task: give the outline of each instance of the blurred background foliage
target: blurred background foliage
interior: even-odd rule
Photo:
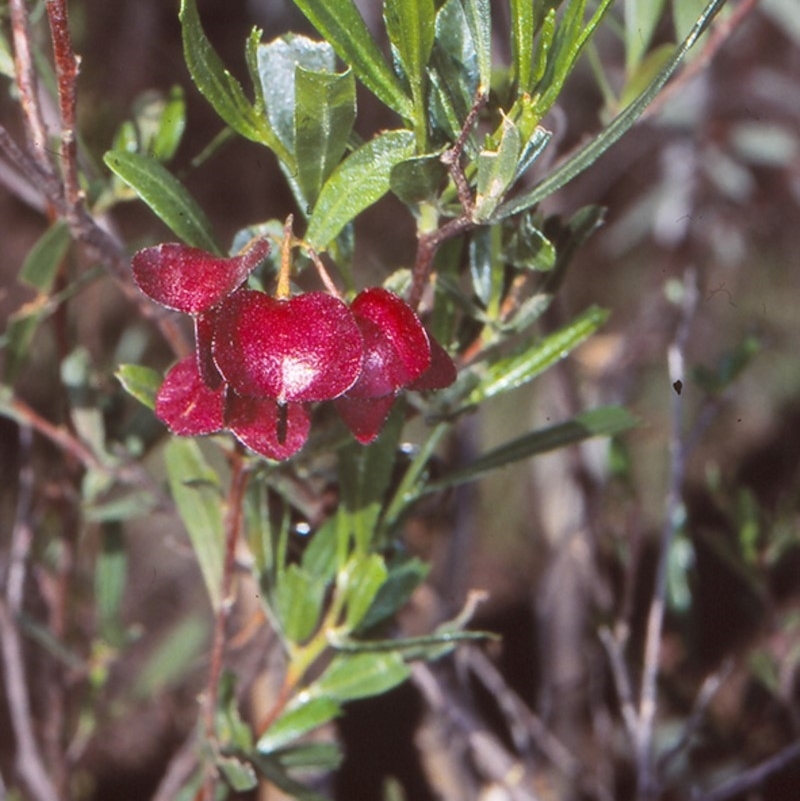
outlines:
[[[626,654],[635,662],[641,650],[670,478],[671,402],[678,389],[684,402],[686,520],[671,548],[656,737],[671,784],[663,798],[689,798],[690,785],[710,786],[784,750],[800,735],[798,664],[800,660],[800,314],[800,34],[795,0],[761,0],[723,40],[710,63],[659,101],[656,108],[587,172],[547,201],[546,212],[567,217],[588,204],[606,207],[604,224],[578,255],[543,326],[552,331],[594,302],[611,311],[603,331],[539,381],[465,419],[445,459],[457,465],[507,440],[523,426],[538,427],[603,403],[621,403],[640,418],[640,428],[612,442],[577,447],[524,462],[423,505],[407,529],[409,548],[433,563],[429,581],[402,616],[403,630],[418,634],[461,607],[470,587],[488,591],[473,624],[503,635],[480,655],[469,649],[446,666],[456,701],[488,726],[525,766],[539,771],[543,798],[634,798],[634,781],[620,735],[620,702],[598,633],[626,627]],[[156,513],[124,527],[129,573],[122,595],[90,599],[92,586],[118,586],[105,578],[121,568],[114,547],[99,547],[97,530],[81,528],[80,552],[100,554],[98,574],[62,563],[77,552],[45,534],[68,531],[69,498],[60,497],[69,463],[52,447],[35,452],[42,488],[37,559],[52,583],[69,574],[70,626],[60,645],[49,640],[48,628],[30,620],[37,719],[57,728],[57,715],[77,717],[75,798],[149,799],[170,759],[193,725],[210,630],[202,581],[178,523]],[[189,123],[172,165],[227,242],[245,221],[282,217],[293,202],[271,154],[236,138],[196,168],[192,161],[219,131],[220,121],[191,85],[183,60],[175,4],[152,0],[76,0],[70,6],[76,50],[82,54],[80,128],[100,174],[101,156],[132,107],[183,88]],[[448,737],[434,721],[443,711],[408,685],[386,697],[353,704],[340,725],[347,755],[334,791],[342,799],[516,798],[479,769],[463,775],[467,738],[455,723]],[[120,360],[167,366],[171,355],[147,337],[123,298],[107,281],[82,292],[79,314],[68,321],[82,347],[68,362],[77,388],[104,396],[103,416],[112,430],[125,402],[106,382]],[[603,30],[546,121],[562,154],[614,115],[633,72],[653,67],[619,24]],[[271,34],[313,31],[289,0],[197,2],[207,35],[234,74],[245,75],[242,44],[254,23]],[[22,186],[0,185],[0,319],[7,322],[33,295],[16,281],[20,266],[45,227]],[[398,201],[387,198],[358,220],[358,262],[378,280],[414,260],[413,220],[403,224]],[[59,368],[59,337],[48,331],[34,337],[18,379],[19,394],[46,416],[60,405],[52,390]],[[0,418],[0,524],[4,539],[15,516],[19,446],[14,424]],[[143,204],[128,204],[115,213],[122,237],[135,247],[171,237]],[[510,689],[567,749],[552,756],[546,741],[514,730],[519,716],[502,705]],[[693,292],[685,346],[687,378],[680,388],[671,386],[666,353]],[[797,798],[798,761],[770,775],[757,794],[729,796],[781,801]],[[68,664],[67,680],[94,686],[77,709],[54,704],[52,659]],[[360,88],[358,130],[364,137],[393,122]],[[242,675],[254,675],[266,643],[258,639],[234,650]],[[19,123],[6,83],[0,98],[0,121],[13,132]],[[379,4],[363,0],[362,14],[375,32],[381,31]],[[5,739],[7,710],[0,706],[0,764],[10,764]],[[658,17],[653,41],[672,41],[670,22]],[[692,716],[712,677],[717,682],[696,722]],[[508,24],[506,3],[494,3],[498,31]],[[79,656],[62,645],[92,641],[94,649]],[[502,694],[491,684],[491,665],[502,675]]]

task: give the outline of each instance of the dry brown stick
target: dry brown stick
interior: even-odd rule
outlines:
[[[47,154],[47,132],[38,95],[38,82],[33,60],[28,12],[25,0],[10,0],[10,5],[16,81],[19,92],[29,149],[41,168],[50,175],[53,171],[53,166]]]
[[[220,601],[216,614],[210,660],[209,672],[204,702],[204,725],[206,737],[213,747],[216,740],[216,710],[226,642],[226,626],[234,600],[234,579],[236,551],[242,520],[244,498],[249,476],[249,472],[245,462],[242,447],[238,445],[231,456],[231,479],[228,493],[225,529],[225,550]],[[202,796],[205,801],[213,801],[216,781],[216,767],[210,764],[206,769],[206,776]]]
[[[58,801],[58,795],[51,781],[38,743],[35,736],[21,639],[16,621],[22,610],[26,565],[33,537],[33,527],[30,519],[33,496],[33,469],[30,463],[30,454],[32,446],[32,430],[28,427],[20,427],[20,448],[22,467],[20,474],[16,514],[12,532],[8,567],[5,579],[3,596],[0,600],[0,648],[3,660],[3,681],[15,743],[15,769],[20,782],[31,801]]]

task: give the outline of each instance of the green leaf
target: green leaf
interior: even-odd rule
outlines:
[[[672,57],[643,93],[611,122],[604,130],[555,169],[542,181],[530,190],[500,206],[492,217],[494,221],[516,214],[535,205],[568,183],[592,164],[626,132],[633,126],[650,103],[658,94],[678,67],[685,56],[722,6],[727,0],[711,0],[684,41],[676,49]]]
[[[413,112],[413,105],[383,57],[377,44],[370,33],[353,0],[336,0],[335,4],[328,0],[294,0],[295,4],[309,20],[326,41],[330,43],[343,61],[352,68],[357,78],[387,106],[393,109],[405,119],[411,119]]]
[[[704,12],[704,8],[706,4],[706,0],[673,0],[672,5],[672,10],[673,22],[677,37],[680,39],[687,36],[696,22]]]
[[[287,769],[298,768],[308,768],[323,771],[327,773],[336,770],[341,766],[343,756],[340,746],[334,742],[304,742],[295,744],[290,747],[284,748],[275,754],[282,766]]]
[[[633,72],[641,61],[651,44],[655,30],[665,7],[666,0],[625,0],[625,40],[626,72],[629,74]]]
[[[474,219],[479,222],[488,220],[503,198],[515,178],[522,144],[520,133],[515,124],[507,117],[503,119],[501,141],[496,151],[482,150],[478,157],[476,196],[475,200]]]
[[[140,491],[127,492],[124,496],[105,501],[86,504],[81,508],[86,520],[103,523],[107,522],[124,521],[147,515],[157,506],[157,500],[151,492],[144,490]]]
[[[115,376],[127,392],[151,410],[155,409],[155,398],[163,379],[160,373],[150,368],[134,364],[121,364],[117,370]]]
[[[165,100],[162,104],[158,128],[152,140],[150,154],[160,161],[168,161],[175,155],[184,133],[186,122],[186,111],[185,100],[182,87],[176,85],[171,88]]]
[[[377,592],[366,614],[357,628],[362,631],[366,631],[392,617],[408,600],[416,588],[424,581],[429,571],[429,565],[414,557],[403,556],[390,563],[388,576]]]
[[[351,631],[356,629],[365,617],[379,590],[386,581],[388,574],[383,558],[377,554],[366,556],[354,555],[337,577],[337,589],[346,600],[347,608],[345,622],[347,629]]]
[[[266,119],[246,97],[240,84],[224,66],[205,35],[197,11],[195,0],[181,0],[180,17],[185,60],[193,81],[201,93],[225,122],[238,133],[246,138],[267,145],[287,166],[292,164],[291,157],[270,127]]]
[[[291,564],[280,572],[276,594],[276,611],[281,623],[284,636],[292,643],[302,643],[314,632],[322,610],[325,585],[318,581],[311,575],[295,564]]]
[[[384,693],[406,680],[410,674],[410,669],[399,654],[391,653],[340,654],[335,657],[328,668],[316,682],[307,688],[307,692],[316,697],[330,697],[341,703]]]
[[[340,452],[339,477],[342,500],[339,511],[340,524],[345,526],[348,536],[352,535],[355,541],[355,552],[366,555],[376,538],[378,522],[383,506],[384,497],[392,477],[395,455],[403,425],[403,401],[398,401],[378,439],[366,447],[354,442],[342,448]],[[340,542],[340,554],[345,551]]]
[[[298,68],[333,75],[336,71],[336,55],[332,47],[326,42],[315,41],[305,36],[289,33],[265,44],[258,44],[255,50],[255,66],[267,117],[272,129],[286,150],[292,154],[292,165],[295,161],[295,128],[296,76]]]
[[[352,153],[333,173],[323,186],[311,217],[305,239],[316,251],[322,251],[361,211],[375,203],[390,189],[391,167],[413,155],[414,134],[406,130],[396,130],[379,135]]]
[[[206,461],[195,440],[172,438],[165,450],[165,459],[170,488],[182,521],[188,532],[214,610],[219,609],[224,555],[224,537],[221,493],[217,475]]]
[[[155,160],[141,154],[118,151],[108,151],[104,156],[105,164],[127,184],[133,188],[136,193],[167,226],[185,243],[212,253],[221,254],[213,236],[210,222],[200,207],[183,186],[168,170]]]
[[[619,108],[624,108],[638,97],[658,74],[673,55],[674,48],[673,44],[664,44],[650,51],[643,60],[639,62],[629,75],[618,102]]]
[[[262,736],[255,747],[262,754],[272,753],[293,743],[304,735],[318,728],[339,715],[341,711],[341,703],[328,696],[312,696],[306,692],[302,692],[293,699],[284,711]]]
[[[404,160],[393,166],[390,175],[390,187],[392,192],[405,203],[412,206],[425,201],[431,201],[437,197],[447,180],[447,169],[441,161],[439,152]]]
[[[534,4],[528,0],[510,0],[511,27],[512,77],[516,84],[518,96],[532,91],[534,83],[532,79],[533,71],[534,35],[535,31]]]
[[[434,40],[435,9],[433,0],[384,0],[384,19],[388,36],[399,58],[400,63],[414,95],[421,94],[423,90],[425,71]]]
[[[526,434],[487,453],[465,467],[445,475],[435,481],[422,485],[420,494],[432,493],[478,479],[490,472],[535,455],[555,450],[596,436],[614,436],[637,425],[637,420],[623,408],[611,406],[595,409],[578,416],[570,421]]]
[[[448,0],[437,12],[435,30],[435,40],[431,58],[431,79],[433,91],[431,95],[431,116],[437,126],[444,131],[448,139],[453,140],[459,135],[462,124],[472,106],[480,84],[480,75],[477,51],[468,20],[460,0]]]
[[[69,228],[66,222],[59,220],[52,224],[29,251],[20,269],[19,276],[20,281],[44,294],[48,294],[52,288],[57,273],[71,242],[71,236]]]
[[[217,755],[215,759],[215,763],[222,773],[226,781],[234,791],[242,793],[254,789],[258,784],[258,779],[255,771],[251,765],[235,757],[229,756]]]
[[[478,66],[478,71],[480,80],[478,91],[483,94],[488,92],[491,84],[492,58],[491,47],[491,10],[489,0],[462,0],[462,4],[475,48]]]
[[[329,517],[318,531],[313,533],[301,559],[301,564],[304,570],[314,577],[317,582],[326,584],[332,580],[337,568],[337,540],[336,517]]]
[[[128,562],[122,526],[111,524],[102,527],[102,547],[96,563],[94,587],[96,607],[102,636],[111,645],[121,645],[124,633],[121,616],[122,602],[126,584]]]
[[[490,365],[482,376],[480,382],[468,397],[467,406],[476,405],[490,398],[521,386],[527,383],[561,359],[590,336],[604,323],[608,316],[608,311],[593,306],[570,323],[532,346],[526,342],[521,350]]]
[[[504,249],[504,255],[508,263],[519,269],[526,269],[546,272],[551,270],[555,267],[557,256],[556,248],[553,244],[542,232],[537,225],[538,221],[532,213],[526,213],[521,218]]]
[[[339,75],[326,72],[314,72],[298,67],[295,77],[294,133],[298,183],[308,204],[313,205],[325,181],[340,162],[355,120],[356,108],[355,82],[351,70]]]

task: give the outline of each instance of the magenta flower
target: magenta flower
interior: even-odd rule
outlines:
[[[351,309],[364,341],[364,357],[362,370],[356,383],[335,401],[336,408],[345,423],[359,441],[366,444],[374,440],[380,432],[400,390],[418,384],[417,389],[433,389],[449,385],[455,378],[455,366],[443,348],[430,338],[416,314],[402,299],[382,287],[363,290],[354,300]],[[435,352],[436,358],[435,365],[432,357]]]

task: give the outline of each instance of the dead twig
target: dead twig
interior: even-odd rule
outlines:
[[[20,784],[31,801],[58,801],[58,794],[51,780],[35,734],[27,684],[24,656],[17,620],[22,610],[26,567],[33,538],[31,511],[33,496],[33,469],[30,463],[30,454],[32,446],[32,432],[30,428],[20,428],[21,466],[16,514],[12,533],[8,567],[5,579],[3,596],[0,600],[0,647],[3,659],[3,681],[15,743],[15,768]]]

